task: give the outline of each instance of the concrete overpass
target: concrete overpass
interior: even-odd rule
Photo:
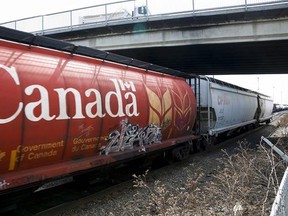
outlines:
[[[261,74],[288,73],[288,4],[283,4],[279,5],[271,5],[246,9],[240,8],[229,9],[217,11],[209,11],[205,13],[197,14],[189,12],[185,12],[177,14],[161,16],[151,16],[143,18],[125,20],[125,22],[114,22],[107,25],[92,24],[78,27],[68,31],[51,31],[44,34],[47,36],[71,42],[77,45],[87,46],[119,54],[190,73],[197,74]]]

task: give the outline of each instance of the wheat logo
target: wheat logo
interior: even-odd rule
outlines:
[[[155,124],[162,127],[160,129],[164,130],[171,125],[172,117],[172,99],[170,91],[167,88],[163,95],[159,87],[157,87],[157,93],[156,93],[146,86],[146,89],[149,101],[149,124]]]
[[[0,160],[1,162],[4,157],[5,157],[6,153],[1,151],[0,149]]]
[[[175,109],[175,113],[174,122],[175,126],[178,130],[182,130],[187,127],[188,127],[191,120],[192,115],[192,111],[191,106],[192,108],[192,103],[188,93],[186,89],[185,92],[183,92],[178,88],[177,87],[178,92],[174,91],[172,91],[173,95]]]

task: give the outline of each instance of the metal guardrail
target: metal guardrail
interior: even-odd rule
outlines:
[[[59,31],[71,31],[77,29],[91,26],[91,23],[85,24],[81,23],[81,18],[85,16],[102,14],[105,19],[93,24],[106,25],[111,25],[116,21],[121,22],[120,21],[124,22],[128,20],[131,21],[132,17],[125,16],[118,19],[109,20],[108,15],[124,9],[129,12],[133,11],[139,0],[125,0],[116,2],[86,7],[54,13],[15,20],[3,23],[0,24],[1,26],[42,35],[56,30]],[[266,6],[281,5],[279,6],[288,4],[288,0],[235,0],[231,1],[223,0],[179,0],[175,1],[175,7],[171,5],[174,2],[169,2],[169,4],[163,4],[159,5],[159,1],[146,0],[145,4],[152,13],[144,17],[148,20],[152,17],[160,17],[165,19],[165,16],[179,15],[189,13],[195,16],[209,12],[213,14],[222,11],[228,11],[232,9],[241,9],[247,12],[249,9],[262,8]]]
[[[266,138],[262,136],[261,138],[261,142],[263,141],[267,144],[280,156],[281,156],[281,157],[286,163],[287,165],[288,163],[288,156],[282,151],[271,142]]]
[[[275,199],[273,203],[271,213],[270,211],[270,216],[287,216],[288,212],[288,168],[286,168],[286,170],[284,174],[279,188]]]
[[[287,216],[288,214],[288,168],[286,168],[286,170],[281,181],[277,194],[274,200],[270,214],[270,216]],[[274,151],[288,164],[288,156],[271,142],[266,138],[262,136],[261,138],[261,142],[263,141],[270,146],[273,150]]]

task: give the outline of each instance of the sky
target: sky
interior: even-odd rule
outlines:
[[[0,23],[6,22],[29,17],[48,14],[63,11],[102,4],[114,2],[118,0],[60,0],[55,4],[56,1],[38,0],[27,0],[23,1],[19,0],[9,0],[0,6]],[[242,87],[261,92],[262,93],[271,96],[275,103],[288,104],[288,74],[282,75],[279,74],[269,75],[256,74],[258,75],[235,75],[215,76],[215,78],[238,85]],[[168,0],[136,0],[136,5],[143,5],[147,3],[150,10],[151,14],[163,13],[175,11],[192,10],[192,0],[185,0],[169,1],[169,4],[162,4]],[[194,0],[194,8],[201,9],[216,5],[222,4],[223,6],[227,6],[227,2],[235,4],[242,4],[243,0]],[[251,0],[250,1],[258,2],[261,0]]]
[[[255,74],[253,75],[220,75],[214,76],[214,78],[246,88],[255,91],[262,93],[269,96],[273,99],[275,103],[288,104],[288,74],[275,74],[271,75],[263,74]]]

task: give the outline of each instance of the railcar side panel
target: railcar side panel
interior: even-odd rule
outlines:
[[[259,95],[259,105],[260,109],[259,120],[261,122],[267,121],[269,122],[272,117],[273,107],[273,100],[266,96],[261,95],[260,97]]]
[[[206,77],[201,77],[200,81],[200,104],[198,104],[200,111],[200,130],[203,135],[205,134],[211,136],[226,132],[250,124],[267,120],[271,118],[273,106],[272,101],[269,97],[237,86],[214,79]],[[195,90],[195,85],[191,87]]]
[[[251,123],[251,120],[255,122],[255,115],[257,108],[257,96],[253,94],[246,92],[226,87],[213,83],[211,83],[211,94],[212,102],[211,104],[215,111],[216,119],[215,124],[213,129],[211,128],[212,131],[222,131],[236,126],[240,124],[247,123]]]
[[[54,50],[20,44],[2,40],[0,44],[0,77],[1,81],[0,92],[0,191],[33,182],[103,165],[129,158],[193,139],[192,131],[196,116],[196,104],[193,92],[184,79],[161,74],[110,62],[103,61],[82,56],[72,55]]]

